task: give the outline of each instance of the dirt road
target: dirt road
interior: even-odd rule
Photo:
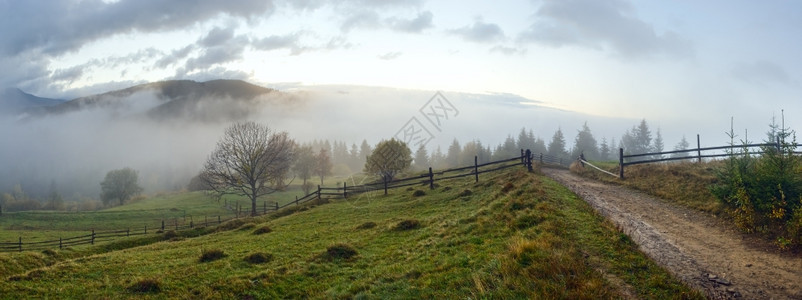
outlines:
[[[543,169],[544,173],[570,189],[618,226],[636,242],[645,253],[689,285],[706,293],[709,298],[718,299],[802,299],[802,257],[780,253],[771,245],[739,232],[719,219],[701,212],[673,205],[644,193],[619,186],[607,184],[578,176],[566,170]]]

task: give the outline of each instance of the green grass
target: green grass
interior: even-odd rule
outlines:
[[[507,172],[484,175],[479,183],[464,179],[441,182],[440,187],[421,196],[413,196],[415,189],[392,191],[390,195],[365,195],[318,206],[306,206],[285,217],[266,216],[226,226],[232,230],[186,238],[173,239],[120,250],[80,255],[64,252],[0,254],[0,261],[25,261],[6,271],[0,283],[0,298],[350,298],[373,299],[398,298],[620,298],[622,289],[632,290],[639,298],[701,298],[639,252],[636,245],[593,212],[587,204],[563,187],[540,175],[512,170]],[[199,262],[202,253],[211,249],[226,254],[217,260]],[[261,226],[269,226],[273,232],[257,235],[252,233]]]

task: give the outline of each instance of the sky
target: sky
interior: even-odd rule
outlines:
[[[22,1],[0,0],[0,87],[16,87],[38,96],[68,99],[159,80],[178,79],[206,80],[221,78],[244,80],[269,87],[294,89],[319,86],[368,86],[399,89],[518,96],[523,102],[595,116],[638,120],[644,118],[664,131],[669,147],[682,136],[700,133],[722,137],[733,118],[736,131],[764,132],[772,117],[785,113],[787,126],[796,128],[802,111],[801,90],[802,50],[802,1],[656,1],[590,0],[429,1],[309,0],[283,1],[217,0]],[[622,134],[627,126],[607,135]]]

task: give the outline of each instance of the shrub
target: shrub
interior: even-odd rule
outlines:
[[[471,190],[467,189],[465,190],[464,190],[457,196],[462,197],[467,197],[472,195],[473,194]]]
[[[208,262],[220,259],[225,257],[226,256],[224,252],[222,250],[218,249],[212,249],[208,250],[202,250],[200,258],[199,257],[199,262]]]
[[[747,146],[733,151],[735,155],[730,157],[717,171],[718,183],[711,187],[711,192],[732,210],[733,219],[737,227],[747,233],[756,232],[767,233],[781,249],[802,245],[801,227],[798,215],[802,216],[802,205],[799,200],[802,196],[802,158],[794,154],[796,141],[794,131],[778,130],[777,125],[772,125],[768,142],[779,142],[779,146],[771,145],[761,147],[761,156],[751,153]]]
[[[273,255],[269,253],[264,253],[260,252],[258,253],[254,253],[249,255],[244,258],[244,262],[245,261],[251,264],[260,264],[269,262],[273,260]]]
[[[419,221],[417,220],[411,219],[407,219],[409,220],[404,220],[395,225],[393,229],[397,231],[403,231],[416,229],[420,227],[421,225]]]
[[[272,229],[268,226],[265,225],[253,231],[254,236],[255,235],[259,235],[268,233],[272,232]]]
[[[175,230],[170,230],[164,233],[164,239],[167,240],[173,239],[178,237],[178,235]]]
[[[412,195],[413,197],[417,197],[424,196],[426,195],[425,191],[421,190],[415,190]]]
[[[144,279],[136,282],[127,288],[128,291],[132,293],[159,293],[161,290],[160,284],[161,285],[160,281],[156,279]]]

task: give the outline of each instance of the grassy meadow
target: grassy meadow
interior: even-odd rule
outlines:
[[[372,299],[397,298],[620,298],[626,295],[642,298],[703,298],[700,294],[688,289],[637,250],[637,246],[568,190],[544,176],[514,169],[483,176],[478,184],[467,178],[439,182],[435,190],[424,187],[394,190],[387,196],[376,194],[362,195],[321,205],[310,204],[262,217],[232,221],[215,230],[183,235],[169,232],[155,238],[141,238],[127,247],[120,243],[115,246],[82,251],[62,250],[0,254],[0,266],[0,298],[349,298]]]

